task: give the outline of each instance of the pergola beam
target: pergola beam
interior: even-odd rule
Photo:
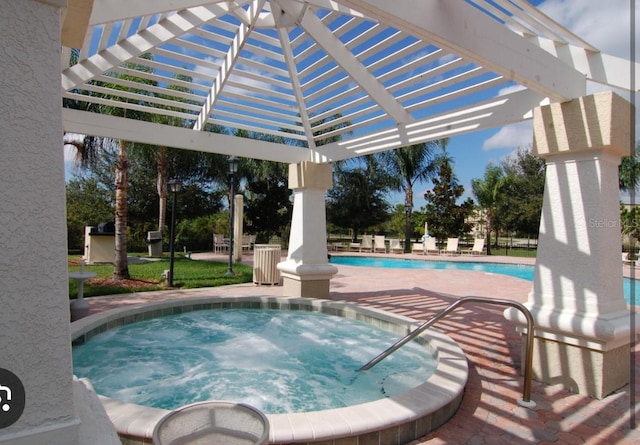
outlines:
[[[298,18],[298,22],[308,35],[312,37],[320,47],[336,61],[354,81],[360,85],[379,106],[387,112],[392,119],[399,123],[409,123],[414,120],[404,108],[368,70],[316,16],[308,11],[303,11],[302,16]],[[286,1],[278,2],[286,12],[293,17],[299,12]]]
[[[62,71],[62,88],[67,91],[80,86],[98,76],[120,65],[125,62],[192,30],[227,12],[216,5],[208,7],[195,7],[170,16],[156,24],[133,35],[122,42],[107,48],[82,61]]]
[[[572,67],[558,62],[557,58],[491,19],[462,0],[404,0],[400,2],[390,2],[386,0],[344,0],[340,3],[346,4],[385,23],[408,32],[416,37],[445,49],[464,58],[559,102],[563,102],[586,94],[586,80],[583,74]]]
[[[209,114],[214,107],[221,91],[229,78],[229,76],[235,65],[245,44],[253,26],[257,19],[266,0],[254,0],[249,10],[250,24],[248,25],[243,22],[239,24],[237,32],[233,39],[226,55],[222,62],[215,79],[194,125],[194,130],[202,130],[207,122]]]
[[[532,118],[531,110],[545,100],[544,96],[530,90],[523,89],[509,94],[492,98],[471,107],[465,107],[425,118],[408,125],[390,127],[365,136],[332,143],[318,147],[315,151],[315,156],[319,162],[332,162],[433,140],[511,124]]]
[[[165,146],[182,149],[236,156],[287,163],[298,163],[309,159],[308,149],[302,148],[295,150],[291,147],[259,140],[209,132],[197,132],[190,129],[94,113],[90,113],[64,108],[62,114],[64,131],[69,132],[123,140],[159,146]]]
[[[147,0],[113,0],[105,1],[99,0],[94,3],[92,14],[89,21],[89,25],[95,25],[164,13],[197,7],[220,3],[219,0],[155,0],[151,1]],[[223,3],[222,7],[227,7]]]
[[[627,60],[614,56],[600,52],[596,52],[571,44],[559,44],[549,39],[537,36],[528,39],[568,65],[572,66],[589,80],[616,88],[630,91],[631,87],[631,72],[632,62],[635,66],[635,83],[637,89],[640,84],[640,63]]]

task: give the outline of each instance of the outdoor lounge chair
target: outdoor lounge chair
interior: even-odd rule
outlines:
[[[376,235],[374,241],[374,252],[377,252],[386,253],[385,235]]]
[[[443,253],[447,255],[458,255],[459,253],[458,248],[459,238],[455,237],[457,238],[448,238],[447,243],[445,249],[441,250],[441,254]]]
[[[439,254],[440,252],[437,247],[436,242],[436,238],[430,237],[429,238],[425,238],[424,243],[424,253],[428,255],[431,254]]]
[[[359,250],[361,252],[365,251],[366,252],[373,252],[373,239],[372,235],[362,235],[362,241],[360,245]]]
[[[389,251],[392,253],[404,253],[404,250],[401,244],[399,239],[390,239],[389,242]]]
[[[412,244],[412,251],[410,251],[414,254],[426,254],[425,248],[425,244],[422,242],[419,243],[415,242],[413,243]]]
[[[469,255],[484,255],[484,247],[485,239],[483,238],[477,238],[474,240],[474,244],[472,248],[468,249],[463,252]]]

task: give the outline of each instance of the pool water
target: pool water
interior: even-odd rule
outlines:
[[[499,274],[523,279],[533,281],[534,271],[534,266],[529,265],[476,262],[420,260],[396,258],[333,256],[330,263],[341,265],[369,267],[396,268],[418,269],[425,270],[468,270]],[[623,290],[625,299],[630,305],[632,299],[635,306],[640,296],[640,284],[638,280],[634,280],[627,278],[623,278]]]
[[[73,348],[74,374],[88,378],[100,394],[126,402],[166,409],[175,409],[186,404],[208,400],[233,400],[247,403],[269,414],[323,410],[367,402],[398,394],[421,384],[434,372],[436,362],[426,347],[415,343],[406,345],[380,364],[365,373],[356,370],[398,339],[398,335],[356,320],[314,312],[278,310],[222,309],[189,312],[184,314],[155,318],[118,327],[97,335],[86,343]]]

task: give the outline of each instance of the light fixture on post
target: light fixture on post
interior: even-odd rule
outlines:
[[[232,267],[233,261],[234,239],[234,194],[235,196],[234,187],[234,176],[236,173],[238,168],[239,160],[236,156],[230,156],[228,159],[230,183],[229,210],[229,251],[228,270],[225,276],[232,276],[234,275]]]
[[[175,228],[176,218],[177,208],[176,210],[177,202],[177,193],[181,191],[182,185],[181,181],[174,179],[168,181],[169,190],[172,192],[173,196],[172,215],[170,231],[170,266],[168,278],[168,283],[169,287],[173,287],[174,266],[175,244]]]

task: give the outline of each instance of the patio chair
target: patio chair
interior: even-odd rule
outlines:
[[[385,235],[376,235],[374,239],[374,252],[377,252],[386,253]]]
[[[401,244],[399,239],[390,239],[389,242],[389,251],[392,253],[404,253],[404,250]]]
[[[459,253],[458,248],[459,238],[455,237],[457,238],[448,238],[447,243],[445,249],[441,250],[441,254],[443,253],[447,255],[458,255]]]
[[[214,234],[213,237],[214,249],[214,253],[224,252],[228,250],[228,244],[229,243],[224,240],[224,235],[222,234]]]
[[[360,245],[359,250],[361,252],[365,251],[366,252],[373,252],[373,236],[371,235],[362,235],[362,241]]]
[[[468,254],[469,255],[484,255],[484,247],[485,239],[483,238],[475,238],[473,247],[464,251],[464,253]]]
[[[426,254],[425,248],[425,244],[422,242],[419,243],[415,242],[413,243],[412,244],[412,254]]]
[[[436,255],[440,254],[440,252],[436,244],[436,238],[430,237],[429,238],[425,238],[424,243],[424,253],[427,255],[432,254],[436,254]]]

